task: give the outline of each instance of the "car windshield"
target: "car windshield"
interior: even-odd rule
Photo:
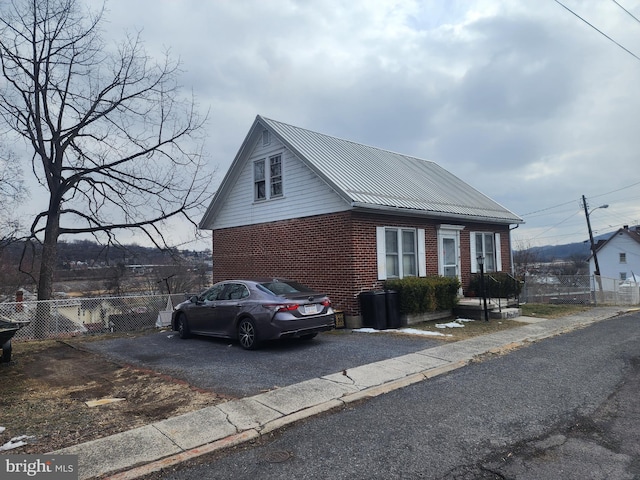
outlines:
[[[265,282],[260,284],[260,288],[261,287],[271,293],[278,296],[283,295],[301,293],[313,293],[312,290],[296,282],[290,281],[272,281],[270,282]]]

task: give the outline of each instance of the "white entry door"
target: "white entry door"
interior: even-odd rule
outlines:
[[[441,226],[438,230],[438,244],[439,274],[446,277],[460,278],[460,231],[464,227],[457,227],[458,226]]]
[[[456,239],[451,237],[443,237],[442,242],[442,275],[446,277],[458,277],[458,261]]]

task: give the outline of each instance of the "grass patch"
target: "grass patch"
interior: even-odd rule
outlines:
[[[464,327],[456,328],[437,328],[436,325],[455,321],[451,318],[437,321],[432,321],[409,326],[409,328],[440,333],[446,336],[430,336],[425,338],[453,342],[510,329],[522,326],[526,324],[515,320],[505,319],[500,320],[492,319],[487,322],[480,320],[466,321],[461,323]]]
[[[522,309],[522,315],[525,316],[545,318],[549,319],[562,317],[590,310],[591,307],[583,305],[563,304],[535,304],[523,304],[519,307]]]

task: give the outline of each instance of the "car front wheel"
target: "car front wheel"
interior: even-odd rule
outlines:
[[[189,338],[190,335],[188,326],[187,321],[184,315],[180,315],[177,319],[177,327],[178,333],[180,338],[183,339]]]
[[[254,322],[249,319],[242,319],[238,326],[238,339],[241,347],[247,350],[252,350],[256,348],[258,343],[257,334]]]

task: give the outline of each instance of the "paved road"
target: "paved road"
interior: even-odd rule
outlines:
[[[198,337],[182,340],[173,332],[163,332],[139,337],[115,339],[88,343],[84,346],[93,351],[102,353],[119,362],[151,369],[185,381],[194,386],[214,391],[218,394],[239,398],[254,395],[273,388],[286,386],[358,366],[441,345],[441,341],[415,336],[359,333],[348,330],[337,330],[332,332],[320,334],[312,341],[293,339],[269,343],[257,351],[245,351],[235,342],[205,337]]]
[[[255,444],[213,456],[205,457],[149,477],[162,480],[324,478],[340,479],[419,478],[454,480],[511,478],[544,480],[640,479],[640,401],[637,394],[640,386],[640,314],[631,314],[595,324],[587,328],[536,343],[501,357],[494,357],[444,375],[293,426]]]

